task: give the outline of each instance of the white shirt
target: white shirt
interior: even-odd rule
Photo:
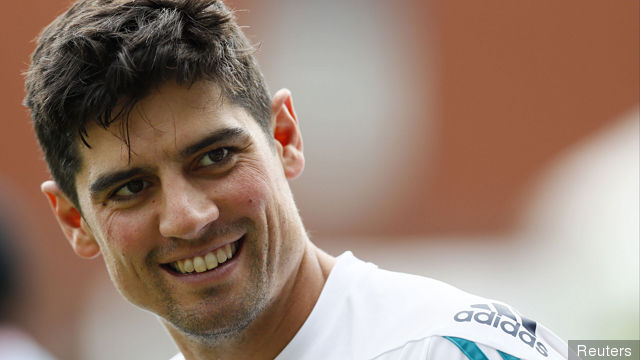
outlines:
[[[485,359],[493,360],[540,359],[556,360],[567,359],[567,347],[565,343],[542,326],[522,316],[505,304],[471,295],[444,283],[428,278],[383,270],[374,265],[355,258],[351,252],[346,252],[340,256],[329,277],[313,310],[299,331],[275,360],[375,359],[379,360],[402,359],[444,359],[448,360]],[[182,354],[178,354],[171,360],[183,360]]]

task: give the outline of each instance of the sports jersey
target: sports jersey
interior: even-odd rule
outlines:
[[[555,335],[538,323],[521,315],[508,305],[469,294],[442,282],[424,277],[379,269],[376,265],[359,260],[350,252],[346,252],[339,257],[326,282],[315,306],[299,331],[275,360],[314,360],[327,359],[380,360],[403,359],[465,360],[567,359],[567,345]],[[184,359],[179,353],[172,360]]]

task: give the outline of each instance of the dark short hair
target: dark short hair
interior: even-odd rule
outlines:
[[[264,79],[253,56],[255,49],[249,42],[236,22],[232,12],[219,0],[80,0],[45,28],[39,38],[26,75],[26,95],[24,103],[30,110],[36,134],[53,178],[68,197],[79,208],[75,176],[82,166],[78,146],[91,146],[86,131],[87,122],[93,121],[106,129],[116,120],[121,120],[121,132],[124,142],[129,146],[128,117],[135,104],[165,82],[174,81],[181,85],[189,86],[200,80],[211,80],[219,86],[224,97],[234,104],[244,108],[269,133],[270,97]]]

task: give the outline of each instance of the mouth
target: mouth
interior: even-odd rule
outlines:
[[[214,270],[223,266],[236,256],[241,249],[244,238],[244,236],[237,241],[222,246],[204,254],[175,261],[171,263],[164,264],[161,266],[171,272],[181,275],[185,275],[208,272]]]

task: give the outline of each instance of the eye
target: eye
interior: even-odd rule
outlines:
[[[229,149],[225,147],[221,147],[223,148],[218,148],[205,153],[202,157],[198,162],[198,167],[203,167],[223,162],[227,159],[229,153]]]
[[[121,187],[116,190],[112,195],[116,197],[120,197],[124,198],[133,196],[139,193],[145,189],[149,186],[149,182],[141,179],[133,180],[128,182]]]

